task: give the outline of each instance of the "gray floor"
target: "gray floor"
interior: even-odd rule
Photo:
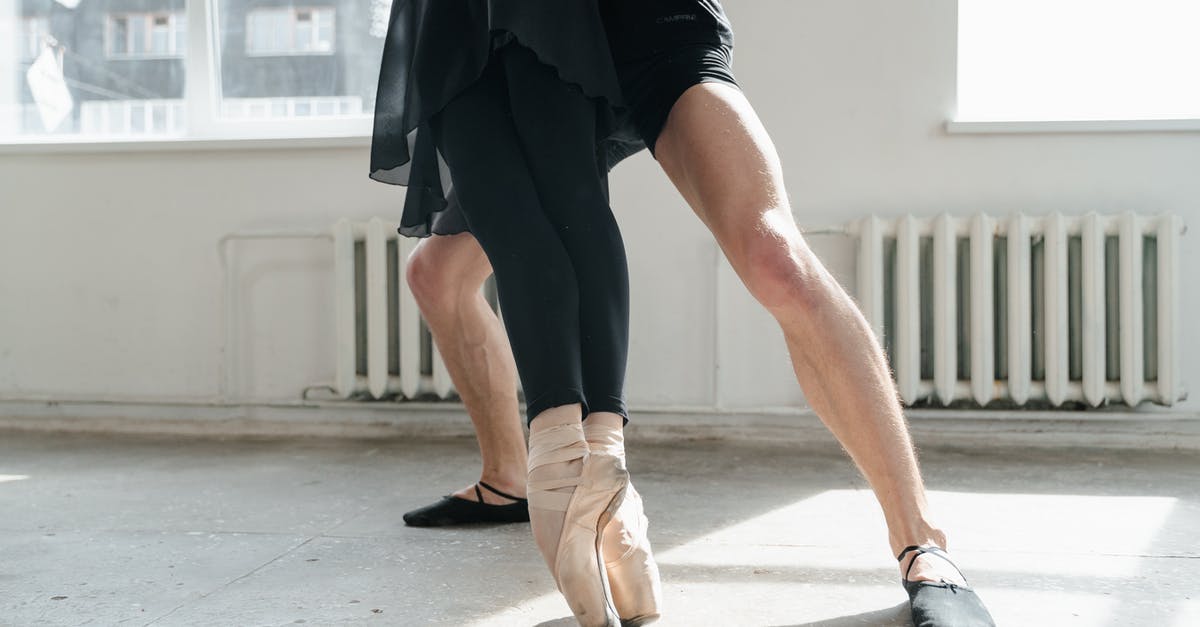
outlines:
[[[471,440],[288,440],[260,441],[0,433],[0,625],[570,625],[569,615],[523,526],[434,530],[405,528],[399,515],[473,479],[478,461]],[[986,449],[982,441],[977,448],[922,451],[932,501],[966,570],[1001,625],[1200,625],[1200,458],[1196,453]],[[907,625],[905,599],[887,551],[879,510],[843,454],[824,445],[806,447],[695,442],[672,446],[631,444],[630,466],[645,499],[664,579],[667,613],[662,625]]]

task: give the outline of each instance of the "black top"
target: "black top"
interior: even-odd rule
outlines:
[[[614,60],[619,63],[639,60],[689,44],[733,45],[733,34],[731,26],[718,0],[601,0],[601,7]]]

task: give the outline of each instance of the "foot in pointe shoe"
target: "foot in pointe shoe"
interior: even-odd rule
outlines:
[[[661,615],[661,582],[658,567],[653,555],[648,537],[648,520],[644,513],[641,496],[630,483],[620,507],[610,523],[604,529],[603,549],[614,605],[621,620],[622,627],[637,627],[655,622]]]
[[[615,607],[623,627],[636,627],[654,622],[660,617],[662,601],[660,573],[654,558],[648,536],[648,520],[645,515],[641,496],[630,483],[621,505],[603,533],[603,553]],[[623,429],[586,420],[584,427],[590,454],[594,456],[614,456],[624,462]]]
[[[602,552],[603,531],[623,501],[628,481],[628,474],[622,461],[610,456],[590,456],[583,436],[582,425],[577,423],[530,432],[530,444],[528,498],[534,534],[559,588],[579,623],[584,627],[617,627],[620,623],[613,603]],[[556,528],[560,528],[556,540],[552,537]]]

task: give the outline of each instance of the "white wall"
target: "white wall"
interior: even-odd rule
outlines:
[[[274,228],[326,228],[339,217],[396,216],[402,190],[368,181],[366,147],[91,154],[0,153],[0,399],[53,398],[193,399],[214,397],[219,390],[221,337],[217,241],[228,232]],[[1177,212],[1190,224],[1200,222],[1200,133],[950,136],[941,129],[954,108],[956,15],[953,1],[829,0],[726,0],[738,36],[734,68],[779,147],[797,217],[806,228],[838,225],[866,214],[1005,212]],[[643,154],[613,173],[613,200],[627,238],[633,275],[633,321],[629,392],[634,406],[782,406],[801,402],[776,329],[719,261],[712,241],[649,158]],[[245,243],[234,246],[241,301],[235,394],[257,400],[295,400],[304,386],[332,380],[331,256],[327,242]],[[838,276],[853,276],[853,243],[841,236],[814,237]],[[1200,381],[1200,330],[1184,326],[1184,383]],[[1183,321],[1200,311],[1200,291],[1193,276],[1184,274]],[[1183,267],[1200,266],[1195,235],[1184,238]]]

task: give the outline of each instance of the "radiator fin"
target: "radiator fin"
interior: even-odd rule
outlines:
[[[337,338],[335,391],[343,398],[422,398],[453,399],[455,392],[444,362],[433,343],[413,295],[404,279],[408,260],[416,245],[416,240],[398,236],[396,224],[375,218],[365,222],[339,221],[333,227]]]
[[[1067,216],[1055,213],[1040,218],[1021,214],[1002,217],[987,215],[880,218],[873,215],[857,222],[859,292],[864,314],[888,353],[901,399],[907,404],[987,406],[996,403],[1018,407],[1157,403],[1170,406],[1187,395],[1179,380],[1178,332],[1179,240],[1184,228],[1179,216],[1133,214]]]

